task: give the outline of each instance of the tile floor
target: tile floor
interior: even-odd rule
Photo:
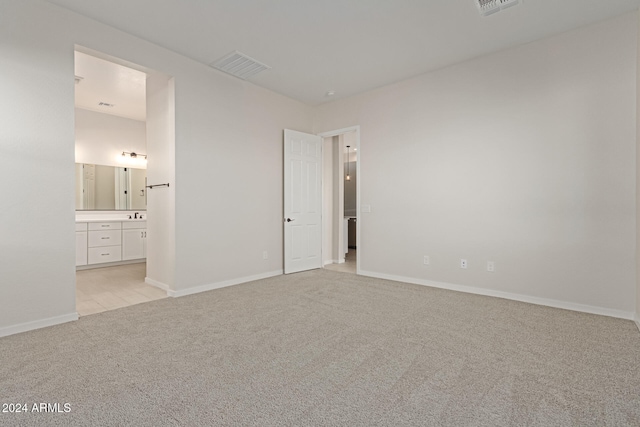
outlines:
[[[355,249],[349,249],[346,255],[345,259],[345,263],[341,264],[329,264],[323,267],[330,270],[356,274],[356,265],[357,267],[356,260],[357,260],[356,255],[357,253]]]
[[[76,308],[79,316],[85,316],[167,297],[166,292],[145,283],[146,263],[139,263],[119,266],[76,271]],[[356,274],[356,250],[350,249],[343,264],[330,264],[324,267],[330,270]]]
[[[76,271],[76,308],[79,315],[83,316],[98,313],[167,297],[166,292],[145,283],[146,263],[139,263],[119,266]]]

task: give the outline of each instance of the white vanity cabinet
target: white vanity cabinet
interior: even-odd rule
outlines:
[[[87,223],[76,223],[76,266],[82,266],[87,265],[88,261],[87,254],[88,242]]]
[[[130,260],[146,258],[146,221],[138,221],[134,222],[122,222],[122,260]]]
[[[122,260],[122,255],[121,222],[98,222],[94,223],[88,223],[88,264],[95,264],[120,261]]]
[[[145,220],[113,221],[101,221],[89,220],[84,223],[81,219],[76,221],[76,265],[79,269],[94,268],[109,263],[113,265],[135,262],[142,262],[146,257],[146,239],[147,233]]]

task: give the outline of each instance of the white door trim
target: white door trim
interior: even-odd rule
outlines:
[[[332,137],[355,131],[356,147],[358,152],[356,168],[356,174],[357,178],[356,185],[356,244],[357,249],[356,254],[356,274],[361,274],[361,223],[360,219],[361,205],[361,165],[360,156],[361,152],[360,139],[360,125],[356,125],[340,129],[319,133],[318,136],[326,138]]]

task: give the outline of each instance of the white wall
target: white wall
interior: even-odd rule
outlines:
[[[312,132],[312,108],[195,63],[176,77],[176,289],[179,295],[199,286],[207,288],[218,284],[282,273],[283,267],[283,129],[287,128],[304,132]],[[179,107],[192,102],[198,107],[187,110]],[[263,251],[268,252],[268,259],[263,259]]]
[[[640,168],[637,167],[640,163],[640,31],[638,31],[637,52],[637,70],[639,70],[637,74],[636,97],[636,124],[637,128],[636,135],[637,140],[636,147],[636,304],[635,321],[640,329],[640,214]],[[640,13],[638,17],[640,20]]]
[[[67,319],[75,313],[74,166],[74,105],[73,52],[77,44],[174,77],[175,84],[175,256],[175,289],[180,290],[277,272],[282,269],[282,129],[289,128],[308,132],[312,131],[312,108],[234,78],[142,40],[39,0],[3,0],[0,4],[0,55],[3,59],[0,69],[2,96],[0,111],[6,124],[0,131],[2,176],[7,183],[19,174],[27,177],[21,186],[8,187],[2,212],[2,279],[0,287],[0,336],[29,326],[28,321],[47,322],[47,318]],[[262,260],[262,250],[269,251],[269,260]]]
[[[344,246],[344,236],[345,232],[344,221],[344,178],[345,180],[344,169],[339,166],[344,164],[345,140],[345,134],[341,134],[334,138],[333,151],[333,163],[334,167],[333,186],[333,207],[334,227],[332,235],[333,239],[332,243],[333,251],[338,263],[344,263],[346,250]]]
[[[333,212],[334,208],[334,166],[333,162],[334,154],[334,138],[337,140],[337,137],[325,137],[323,140],[323,210],[322,214],[323,222],[323,246],[322,250],[323,256],[323,265],[337,262],[338,258],[336,249],[334,250],[333,238],[334,224],[335,220]]]
[[[126,159],[120,154],[124,152],[133,152],[146,154],[146,127],[145,122],[87,110],[76,107],[75,112],[75,157],[77,163],[83,163],[112,166],[127,166]],[[146,165],[142,163],[131,167],[145,169]]]
[[[449,67],[365,94],[318,107],[314,131],[323,132],[361,124],[360,176],[362,204],[371,204],[372,212],[361,214],[361,269],[370,274],[450,287],[462,286],[467,290],[628,317],[635,311],[635,209],[636,41],[637,17],[635,12],[608,21]],[[496,271],[490,274],[485,268],[487,261],[495,261]],[[458,268],[459,258],[467,258],[469,269]],[[422,265],[423,255],[431,256],[431,267]]]
[[[77,318],[75,311],[74,166],[73,45],[60,43],[57,37],[47,36],[65,31],[64,23],[51,19],[47,9],[40,8],[36,3],[20,1],[3,1],[0,5],[0,55],[2,62],[0,69],[0,113],[3,124],[0,128],[0,178],[3,183],[3,201],[0,213],[0,336]]]
[[[149,186],[168,183],[170,187],[158,187],[147,190],[147,209],[150,214],[147,220],[147,262],[146,281],[167,290],[174,290],[176,281],[176,218],[175,123],[176,118],[175,101],[175,80],[158,73],[154,73],[147,76],[146,88],[147,98],[147,133],[149,138],[147,179]]]

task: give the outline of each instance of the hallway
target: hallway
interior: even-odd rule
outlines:
[[[328,264],[323,268],[334,271],[356,274],[357,268],[357,253],[356,249],[350,249],[345,256],[345,263],[341,264]]]

